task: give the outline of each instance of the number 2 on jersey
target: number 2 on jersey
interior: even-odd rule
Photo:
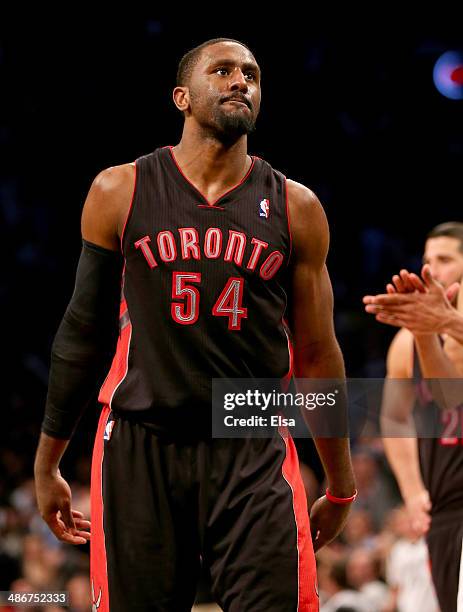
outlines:
[[[440,438],[440,444],[444,446],[454,446],[460,443],[463,444],[463,438],[459,429],[459,425],[461,424],[461,431],[463,431],[463,405],[461,405],[456,408],[443,410],[441,416],[442,423],[444,428],[443,434]]]
[[[172,300],[177,300],[171,304],[171,313],[174,321],[183,325],[190,325],[197,321],[199,314],[199,304],[200,296],[198,288],[193,285],[186,283],[201,283],[201,273],[197,272],[186,273],[182,272],[173,272],[172,285]],[[244,279],[239,277],[230,277],[216,301],[212,309],[213,316],[224,316],[228,317],[228,329],[233,330],[241,330],[241,318],[247,318],[247,308],[242,306]],[[182,299],[182,303],[177,302]]]

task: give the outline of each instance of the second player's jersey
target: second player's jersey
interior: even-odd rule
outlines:
[[[463,445],[462,428],[463,404],[451,410],[441,409],[433,399],[426,381],[422,379],[418,356],[415,349],[414,354],[414,378],[417,385],[418,400],[415,407],[415,417],[425,436],[419,438],[418,443],[421,473],[425,486],[429,492],[432,504],[433,523],[445,521],[458,514],[463,518]]]
[[[195,409],[199,406],[210,408],[212,378],[284,378],[290,370],[289,340],[283,319],[287,301],[285,285],[291,244],[288,220],[285,177],[262,159],[254,158],[245,178],[212,205],[204,197],[186,178],[177,164],[171,147],[165,147],[137,159],[134,196],[122,238],[122,247],[125,260],[118,348],[111,369],[100,393],[99,401],[124,412],[152,413],[152,421],[170,411]]]

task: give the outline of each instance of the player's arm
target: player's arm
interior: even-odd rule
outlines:
[[[71,510],[71,493],[68,485],[59,473],[59,464],[82,413],[95,394],[113,355],[117,339],[122,261],[119,246],[119,235],[131,201],[134,182],[134,167],[129,164],[103,171],[94,181],[85,202],[82,217],[82,231],[83,245],[76,276],[75,289],[53,343],[48,392],[42,428],[34,468],[38,505],[42,516],[59,539],[75,544],[84,543],[89,536],[89,524],[78,512]]]
[[[412,416],[416,395],[412,380],[413,346],[413,336],[408,330],[402,329],[397,334],[392,342],[388,352],[387,361],[387,378],[384,385],[381,419],[384,449],[389,463],[398,483],[403,498],[412,520],[412,527],[417,535],[422,535],[429,529],[430,521],[429,511],[431,507],[429,496],[421,477],[418,452],[418,443]]]
[[[342,355],[335,336],[333,320],[333,297],[331,284],[326,265],[326,259],[329,243],[329,231],[325,214],[316,196],[308,188],[288,180],[288,204],[293,247],[291,269],[291,287],[289,321],[294,343],[294,369],[296,377],[305,378],[344,379],[345,373]],[[346,498],[352,496],[355,490],[355,484],[351,462],[348,438],[315,438],[315,443],[325,471],[330,491],[335,497]],[[318,549],[335,537],[343,527],[350,507],[335,505],[323,498],[314,504],[311,515],[313,531],[320,531],[319,536],[314,545]]]

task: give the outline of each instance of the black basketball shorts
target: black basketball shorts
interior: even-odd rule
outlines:
[[[448,520],[435,521],[427,535],[427,539],[431,568],[432,577],[440,607],[443,612],[463,612],[463,574],[462,557],[463,523],[460,512],[455,516],[448,516]],[[439,517],[439,519],[446,519],[446,517]]]
[[[291,437],[277,434],[273,439],[218,439],[182,442],[160,438],[152,430],[133,420],[114,413],[105,405],[101,414],[93,452],[91,494],[91,575],[93,610],[116,612],[149,611],[190,612],[195,596],[200,563],[205,563],[210,571],[214,597],[225,612],[315,612],[319,610],[316,580],[316,570],[305,493],[299,469],[297,454]]]

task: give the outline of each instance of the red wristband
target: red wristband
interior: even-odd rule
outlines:
[[[346,505],[353,502],[356,498],[358,493],[356,489],[351,497],[344,498],[340,498],[335,496],[331,494],[328,488],[326,490],[326,498],[331,502],[335,504],[342,505]]]

